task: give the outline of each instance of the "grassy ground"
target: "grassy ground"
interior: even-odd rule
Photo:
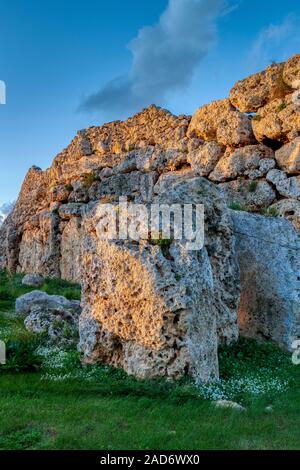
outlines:
[[[0,277],[0,339],[4,337],[10,346],[6,368],[0,366],[0,449],[94,449],[104,450],[157,449],[161,450],[186,449],[300,449],[300,366],[292,365],[290,358],[271,344],[259,345],[252,341],[242,339],[236,346],[220,351],[221,382],[198,388],[186,379],[176,383],[161,381],[141,381],[128,377],[125,373],[106,366],[89,366],[82,369],[78,353],[73,350],[61,351],[44,344],[45,339],[33,337],[25,331],[22,323],[13,312],[13,304],[16,296],[28,291],[21,286],[21,276],[9,277],[1,272]],[[42,288],[51,293],[56,293],[78,298],[78,287],[57,281],[50,281]],[[237,400],[247,408],[245,412],[230,410],[216,409],[212,399],[228,398]],[[265,409],[272,404],[271,412]]]

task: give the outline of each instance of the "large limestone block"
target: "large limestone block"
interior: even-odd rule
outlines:
[[[139,197],[144,201],[149,201],[153,195],[153,189],[158,177],[157,172],[149,172],[145,173],[137,171],[134,171],[127,174],[120,174],[114,175],[105,179],[101,182],[91,186],[89,193],[90,198],[92,201],[110,198],[111,200],[116,199],[121,196],[135,197]]]
[[[212,172],[209,177],[212,181],[221,182],[232,179],[235,179],[239,176],[247,176],[251,179],[255,179],[263,176],[271,169],[275,166],[274,154],[273,150],[261,144],[259,145],[250,145],[234,150],[229,148],[224,155],[219,161]]]
[[[241,209],[248,210],[258,210],[267,207],[275,201],[276,197],[276,193],[269,183],[263,179],[256,182],[254,187],[251,186],[251,181],[242,178],[242,179],[221,183],[219,186],[222,190],[229,206],[233,204],[233,203],[239,205]]]
[[[89,266],[89,270],[85,270],[83,282],[83,313],[80,319],[80,346],[86,361],[95,361],[106,362],[125,369],[128,373],[141,377],[156,377],[160,376],[181,377],[189,369],[203,381],[218,376],[217,351],[216,319],[212,313],[212,302],[213,282],[211,268],[206,251],[202,252],[198,261],[196,252],[190,256],[179,245],[174,244],[169,254],[176,260],[173,267],[164,257],[159,247],[146,244],[137,248],[132,244],[119,244],[90,240],[91,244],[96,243],[95,247],[90,246],[83,256],[83,264]],[[96,331],[94,329],[94,321],[98,323]],[[189,271],[183,268],[189,265]],[[191,293],[187,292],[190,285]]]
[[[224,154],[225,148],[216,142],[212,141],[210,142],[206,142],[195,149],[191,150],[188,155],[187,160],[191,167],[198,175],[202,176],[206,176],[213,171],[215,167],[221,158]]]
[[[37,288],[42,287],[45,282],[45,281],[44,277],[39,274],[35,273],[31,273],[33,274],[28,274],[23,277],[22,281],[22,285],[28,286],[31,287],[35,287]]]
[[[300,173],[300,136],[291,142],[285,145],[275,152],[275,157],[279,167],[283,170],[290,174],[296,173]]]
[[[300,202],[299,200],[291,199],[282,199],[271,206],[280,216],[284,217],[290,221],[299,234],[300,234]]]
[[[169,149],[171,150],[165,150],[160,147],[146,147],[135,152],[136,158],[136,165],[138,170],[143,171],[156,171],[159,173],[176,170],[177,168],[182,166],[187,163],[187,156],[184,152],[177,150]]]
[[[78,322],[81,309],[79,301],[69,300],[62,296],[52,295],[37,290],[24,295],[18,298],[16,302],[16,313],[24,319],[24,324],[27,330],[37,334],[46,334],[49,342],[61,345],[73,345],[78,335]]]
[[[286,84],[287,83],[290,87],[295,88],[299,88],[300,86],[300,54],[296,54],[288,60],[285,64],[283,72],[283,78]]]
[[[256,138],[259,142],[263,142],[270,146],[273,145],[276,151],[280,145],[291,141],[300,135],[300,117],[299,106],[296,101],[294,93],[285,96],[285,98],[276,99],[259,109],[257,115],[252,120],[253,131]]]
[[[217,346],[219,341],[230,341],[237,338],[237,306],[239,295],[239,273],[233,250],[234,242],[230,217],[219,191],[202,178],[177,177],[173,175],[165,192],[163,188],[153,200],[156,204],[183,203],[204,203],[206,208],[207,229],[205,247],[199,250],[188,250],[184,241],[170,239],[167,250],[147,239],[138,243],[133,241],[112,241],[102,240],[96,235],[99,221],[99,204],[90,207],[84,219],[83,249],[82,253],[83,311],[80,320],[80,348],[87,362],[102,362],[111,364],[139,377],[151,377],[166,376],[177,378],[189,372],[198,380],[205,381],[218,376]]]
[[[0,267],[14,271],[17,269],[19,261],[19,245],[22,238],[24,225],[33,217],[47,208],[48,204],[48,179],[47,172],[43,172],[40,168],[33,166],[29,170],[25,178],[16,204],[11,214],[5,220],[0,230]],[[27,272],[34,272],[36,269],[31,269]]]
[[[239,323],[241,334],[255,338],[271,340],[291,352],[293,340],[300,339],[300,237],[289,222],[280,218],[269,218],[244,212],[232,212],[236,238],[236,248],[239,260],[241,276],[241,298],[239,308]]]
[[[160,204],[188,204],[192,203],[203,204],[205,209],[205,244],[211,264],[214,278],[214,307],[216,311],[219,343],[224,343],[228,344],[237,339],[238,333],[236,318],[236,307],[239,296],[239,273],[234,248],[233,229],[227,206],[227,202],[221,190],[204,178],[197,177],[190,173],[183,174],[172,172],[161,176],[154,189],[156,196],[153,201]]]
[[[61,278],[70,282],[80,283],[81,277],[80,271],[81,259],[81,246],[82,238],[81,219],[77,217],[74,217],[67,223],[63,231],[61,237],[60,252],[60,272]]]
[[[57,214],[50,212],[44,212],[39,215],[37,225],[28,225],[26,230],[24,230],[19,247],[18,270],[25,273],[37,272],[47,277],[60,277],[59,263],[60,261],[60,239],[58,231],[58,224],[59,220]]]
[[[191,122],[188,129],[188,137],[199,137],[208,141],[216,141],[222,145],[236,147],[242,146],[254,143],[255,141],[252,130],[250,118],[234,108],[228,99],[223,99],[204,106],[198,109],[192,118]]]
[[[290,91],[289,87],[284,84],[282,77],[284,64],[273,64],[264,71],[250,76],[243,80],[237,82],[231,90],[230,93],[230,100],[232,104],[242,112],[247,113],[255,112],[260,108],[264,106],[271,101],[277,98],[282,98]]]
[[[296,176],[288,177],[285,172],[277,169],[272,169],[267,173],[266,179],[274,185],[279,194],[285,197],[290,198],[300,199],[300,176]]]

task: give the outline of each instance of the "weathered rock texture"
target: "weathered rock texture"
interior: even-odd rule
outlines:
[[[234,241],[231,219],[220,191],[204,179],[198,177],[184,178],[174,174],[165,188],[158,180],[157,187],[158,194],[154,196],[152,202],[158,204],[170,204],[187,203],[204,204],[206,209],[206,246],[201,250],[187,250],[185,243],[173,240],[167,253],[148,239],[140,243],[100,240],[96,228],[99,222],[98,205],[94,204],[88,209],[84,224],[82,261],[83,301],[83,311],[80,321],[80,347],[87,361],[101,361],[123,367],[127,372],[141,377],[150,376],[181,377],[187,370],[200,380],[207,380],[218,376],[217,348],[219,341],[230,342],[238,337],[237,320],[237,306],[239,298],[239,273],[234,253]]]
[[[200,107],[193,116],[175,116],[165,110],[152,106],[124,122],[118,121],[80,131],[68,147],[55,158],[51,167],[45,171],[32,166],[25,179],[15,209],[5,221],[0,231],[0,268],[82,282],[84,308],[81,321],[81,348],[88,361],[100,360],[118,365],[137,375],[160,375],[179,376],[188,369],[204,379],[217,374],[216,353],[217,342],[230,342],[238,336],[237,307],[239,291],[238,269],[236,264],[231,221],[226,206],[284,217],[299,231],[300,227],[300,178],[299,155],[300,123],[300,62],[298,54],[285,63],[272,65],[267,70],[239,82],[232,89],[229,97]],[[95,218],[93,207],[101,203],[116,204],[120,196],[126,196],[129,202],[149,204],[153,202],[203,202],[206,209],[206,234],[205,247],[200,253],[184,253],[179,244],[170,246],[171,259],[165,258],[159,247],[146,242],[138,251],[134,244],[96,243],[93,225]],[[130,290],[127,284],[126,274],[134,282]],[[192,266],[191,273],[185,272],[183,266]],[[271,228],[269,219],[262,219]],[[136,298],[140,300],[142,307],[138,307]],[[189,291],[188,284],[193,286],[193,292]],[[135,269],[141,274],[137,280]],[[140,286],[137,293],[134,283]]]
[[[69,300],[62,296],[53,295],[49,295],[41,291],[33,291],[18,298],[16,302],[16,313],[24,318],[24,323],[27,330],[37,334],[42,334],[46,335],[49,342],[58,345],[70,345],[77,341],[78,335],[78,321],[81,310],[79,301]]]
[[[236,244],[241,274],[241,300],[239,306],[239,326],[242,334],[253,338],[270,339],[288,350],[292,351],[293,340],[300,338],[300,239],[293,227],[285,220],[274,218],[268,218],[243,212],[232,212],[236,237]]]
[[[165,110],[152,106],[124,122],[118,121],[80,131],[71,144],[56,157],[50,169],[44,171],[32,166],[26,177],[16,207],[5,223],[0,233],[0,266],[23,272],[38,272],[46,276],[61,276],[71,281],[80,280],[79,264],[82,216],[81,211],[87,203],[115,197],[115,187],[122,188],[122,194],[132,197],[143,183],[149,192],[161,174],[178,170],[191,169],[195,175],[204,176],[223,187],[228,203],[238,203],[246,209],[258,212],[285,199],[300,200],[299,165],[300,107],[295,94],[300,87],[299,54],[285,63],[272,65],[264,71],[239,82],[231,90],[229,99],[220,100],[199,108],[192,118],[188,116],[174,116]],[[294,217],[294,226],[299,227],[297,210]],[[257,113],[252,117],[246,113]]]

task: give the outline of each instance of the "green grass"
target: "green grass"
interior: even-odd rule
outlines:
[[[11,275],[6,272],[0,270],[0,312],[5,312],[14,309],[14,306],[16,298],[29,292],[37,289],[35,288],[27,287],[22,285],[23,274],[17,274]],[[46,279],[44,285],[39,289],[51,295],[60,295],[64,296],[70,300],[80,299],[80,286],[76,284],[71,284],[60,279]]]
[[[84,449],[104,450],[157,449],[161,450],[170,449],[299,449],[300,443],[299,425],[300,407],[300,389],[291,390],[283,396],[279,396],[271,402],[275,410],[271,413],[265,412],[265,406],[270,404],[269,400],[263,399],[251,404],[243,414],[228,410],[218,410],[210,403],[198,398],[169,396],[158,388],[156,394],[148,388],[141,394],[137,388],[136,393],[125,386],[113,387],[110,391],[109,382],[102,385],[70,382],[59,383],[43,382],[38,374],[3,374],[0,378],[0,449]]]
[[[276,208],[272,207],[264,207],[262,208],[261,209],[261,214],[267,217],[279,217],[280,214],[279,213]]]
[[[255,180],[253,180],[249,182],[248,188],[249,192],[253,193],[256,192],[258,186],[258,182]]]
[[[284,110],[287,106],[288,105],[284,102],[282,102],[276,109],[276,110],[278,113]]]
[[[238,211],[247,211],[247,208],[243,205],[238,202],[232,201],[234,202],[230,202],[228,206],[231,210]]]
[[[150,449],[168,450],[233,449],[300,449],[300,366],[294,366],[289,355],[281,351],[272,343],[261,343],[243,338],[233,346],[222,348],[219,352],[221,382],[198,387],[188,378],[173,382],[162,380],[138,380],[117,369],[102,365],[81,366],[79,353],[71,349],[63,351],[48,348],[43,337],[34,337],[25,331],[23,323],[12,311],[0,313],[0,340],[4,332],[8,341],[8,367],[0,367],[0,450],[43,449],[113,450]],[[2,301],[12,304],[16,295],[23,291],[19,274],[10,278],[3,272],[1,276]],[[220,397],[222,393],[244,405],[247,411],[242,412],[226,409],[216,409],[211,399]],[[59,293],[74,287],[60,281],[49,281],[48,288],[57,289]],[[275,379],[280,386],[278,390],[268,386]],[[265,410],[270,404],[273,408],[272,413]],[[5,292],[11,297],[7,300],[3,300]]]

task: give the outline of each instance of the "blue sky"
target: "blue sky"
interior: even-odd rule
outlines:
[[[0,204],[15,198],[28,168],[34,164],[47,169],[56,154],[69,143],[78,130],[93,125],[99,125],[108,120],[123,118],[128,114],[125,108],[118,110],[111,106],[110,112],[96,105],[90,109],[78,110],[91,94],[101,91],[113,78],[130,75],[132,68],[132,51],[127,46],[145,26],[157,25],[161,14],[168,8],[168,0],[67,0],[0,0],[0,79],[7,83],[7,104],[0,107]],[[300,3],[296,0],[277,1],[273,0],[229,0],[231,10],[213,17],[213,40],[205,41],[205,14],[202,20],[204,46],[196,57],[192,70],[187,69],[186,77],[181,75],[185,85],[170,88],[170,92],[161,95],[157,104],[166,107],[176,114],[193,113],[199,106],[212,100],[226,97],[234,82],[269,65],[273,60],[280,61],[300,51]],[[200,2],[211,5],[211,0],[171,0],[175,2]],[[195,36],[194,46],[199,49],[199,36]],[[184,62],[178,60],[178,68],[185,68]],[[177,33],[176,40],[180,43],[181,37]],[[170,79],[174,72],[170,69]]]

